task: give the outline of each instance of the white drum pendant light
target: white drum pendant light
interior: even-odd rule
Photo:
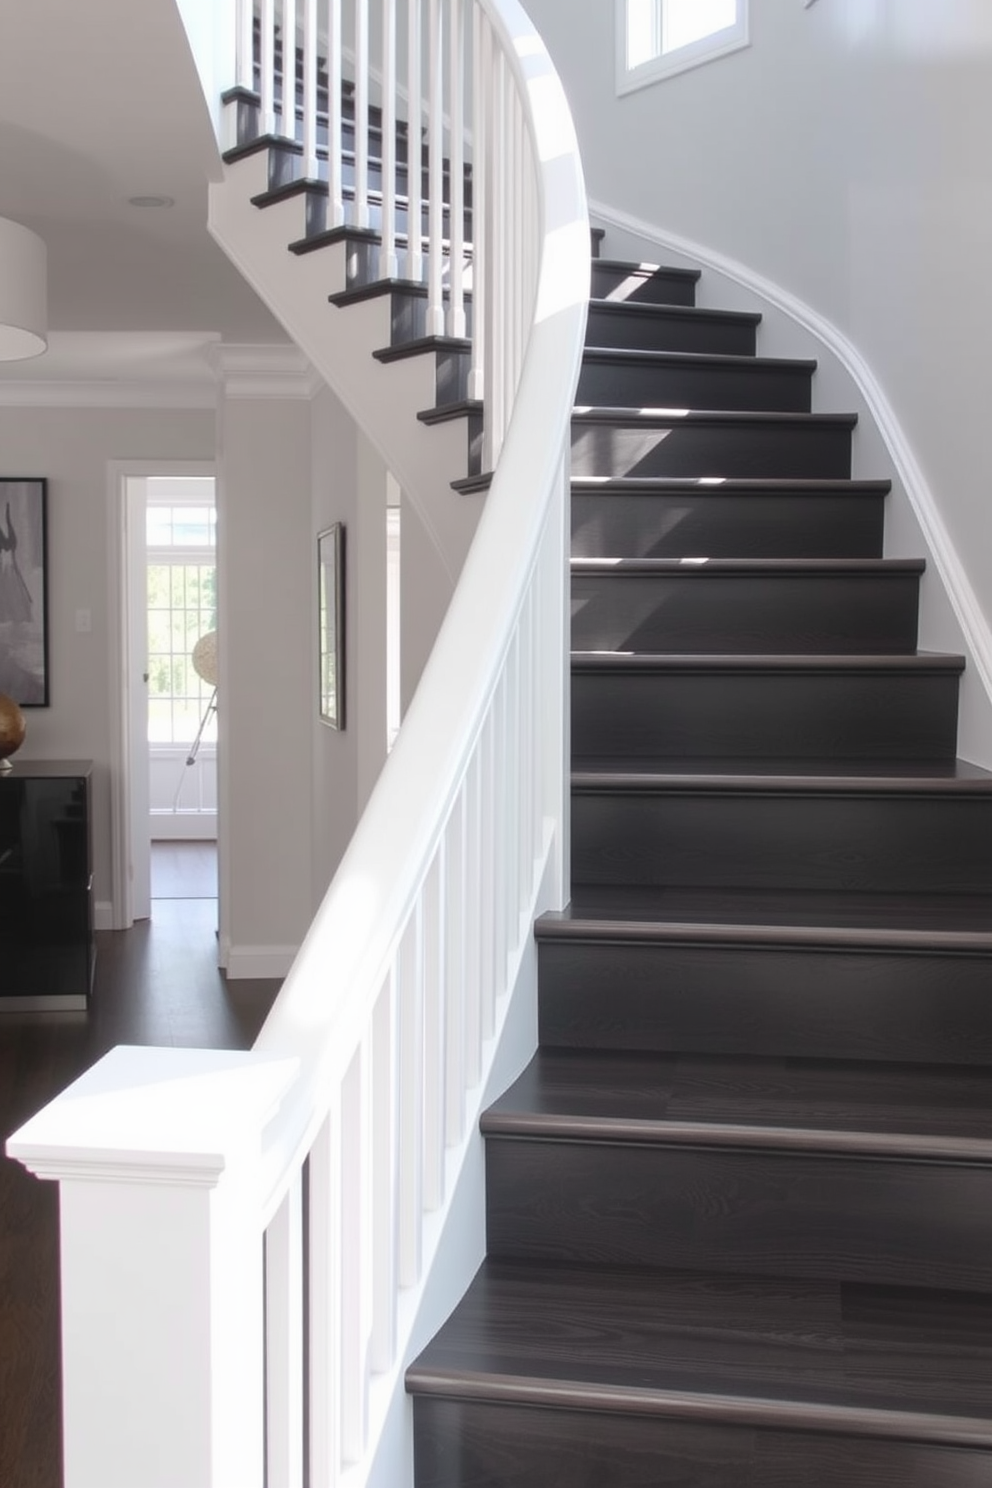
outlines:
[[[47,251],[44,241],[30,230],[11,220],[0,217],[0,360],[17,360],[36,356],[47,350]]]

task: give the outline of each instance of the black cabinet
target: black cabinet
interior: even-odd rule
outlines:
[[[0,775],[0,1011],[26,1007],[85,1008],[91,991],[94,961],[92,891],[91,763],[83,761],[32,761],[16,759],[12,772]]]

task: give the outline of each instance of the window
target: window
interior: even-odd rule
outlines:
[[[154,504],[149,500],[147,516],[148,642],[149,683],[148,734],[150,744],[191,746],[206,712],[214,689],[194,669],[191,653],[198,639],[216,627],[215,513],[212,505],[178,503]],[[212,713],[204,728],[203,742],[212,744],[216,738],[216,718]]]
[[[736,50],[747,45],[747,0],[617,0],[617,92],[624,93]]]

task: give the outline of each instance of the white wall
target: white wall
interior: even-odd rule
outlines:
[[[583,25],[576,26],[574,0],[527,0],[563,78],[575,114],[590,197],[738,260],[807,303],[845,334],[871,367],[908,438],[987,621],[992,615],[992,450],[985,435],[984,327],[992,323],[992,178],[985,155],[992,122],[992,7],[984,0],[826,0],[806,8],[799,0],[751,0],[751,47],[618,100],[614,92],[613,3],[583,7]]]
[[[86,758],[94,761],[94,897],[99,905],[111,900],[110,762],[111,748],[108,587],[109,571],[107,468],[108,460],[212,460],[214,452],[214,416],[212,411],[87,408],[0,408],[0,468],[5,475],[48,477],[48,595],[51,707],[25,710],[28,730],[23,756],[52,759]],[[89,634],[75,633],[75,612],[81,608],[91,611],[92,628]]]
[[[219,674],[218,753],[222,845],[220,866],[221,960],[233,977],[283,974],[309,923],[311,903],[310,800],[313,695],[310,645],[312,564],[310,402],[304,398],[224,398],[219,415],[218,510]]]

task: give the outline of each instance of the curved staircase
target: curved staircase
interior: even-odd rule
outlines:
[[[693,309],[694,274],[595,261],[586,350],[572,430],[572,902],[538,920],[540,1049],[521,1077],[482,1117],[487,1153],[487,1258],[462,1303],[406,1375],[414,1406],[417,1488],[794,1488],[979,1488],[992,1478],[992,775],[955,758],[959,657],[917,653],[918,563],[882,558],[885,481],[851,481],[851,419],[809,412],[813,365],[756,358],[756,317]]]

